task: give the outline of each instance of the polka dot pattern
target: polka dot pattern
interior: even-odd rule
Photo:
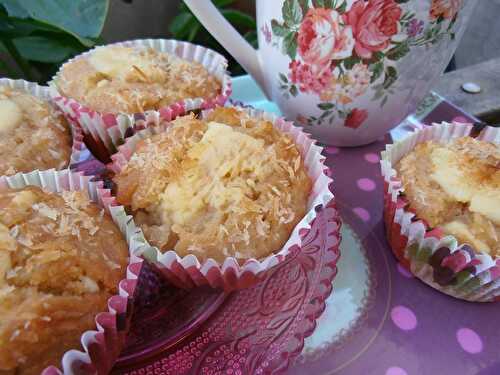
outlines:
[[[378,155],[374,153],[368,153],[364,155],[364,158],[367,162],[372,163],[374,164],[379,163],[380,159],[379,155]]]
[[[359,189],[369,192],[369,191],[373,191],[376,189],[376,185],[375,183],[372,179],[368,178],[361,178],[357,180],[357,185]]]
[[[473,330],[469,328],[460,328],[456,334],[456,338],[459,344],[464,351],[471,354],[477,354],[483,352],[483,343],[480,336]]]
[[[400,263],[397,264],[397,269],[400,274],[407,278],[412,278],[414,277],[411,272],[410,272]]]
[[[385,374],[386,375],[407,375],[407,373],[405,370],[400,367],[392,367],[388,368]]]
[[[357,208],[353,208],[353,211],[362,221],[367,222],[369,221],[371,217],[369,212],[365,209],[361,207],[355,207]]]
[[[394,307],[391,311],[391,318],[394,324],[399,328],[404,331],[408,331],[413,330],[417,327],[417,319],[415,313],[409,308],[401,305]]]

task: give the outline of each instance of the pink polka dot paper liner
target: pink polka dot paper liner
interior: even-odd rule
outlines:
[[[4,78],[0,78],[0,86],[6,86],[10,88],[28,93],[42,100],[47,101],[52,106],[57,109],[57,108],[52,101],[50,95],[49,88],[45,86],[41,86],[33,82],[22,80],[15,80]],[[89,152],[83,140],[83,133],[81,128],[74,121],[68,120],[72,136],[72,150],[68,166],[71,168],[86,158],[87,158]],[[59,109],[56,113],[61,113]]]
[[[449,235],[445,236],[439,228],[429,228],[423,220],[419,220],[409,209],[408,203],[404,198],[402,185],[393,167],[402,157],[410,152],[417,144],[430,140],[445,142],[455,138],[469,136],[473,128],[471,124],[451,123],[444,122],[418,130],[405,139],[392,145],[388,145],[382,153],[381,164],[382,175],[384,179],[384,217],[387,238],[394,254],[402,265],[418,278],[430,286],[453,297],[474,302],[491,302],[500,300],[500,257],[493,257],[486,253],[478,251],[468,244],[458,242],[456,238]],[[500,128],[486,127],[477,138],[484,141],[500,144]]]
[[[95,317],[96,329],[92,331],[83,332],[81,338],[82,349],[76,348],[65,353],[61,359],[61,370],[52,366],[43,371],[43,375],[68,374],[105,374],[110,371],[124,345],[132,314],[132,300],[143,261],[131,253],[125,277],[118,285],[118,294],[111,297],[108,301],[108,311],[104,311]],[[90,198],[107,212],[120,229],[129,244],[133,241],[136,234],[134,225],[131,217],[126,215],[124,208],[118,204],[108,189],[103,189],[103,181],[96,181],[90,176],[86,176],[79,172],[74,172],[67,169],[59,171],[52,169],[0,177],[0,189],[13,188],[21,188],[31,185],[37,186],[51,192],[72,191],[87,191]]]
[[[58,92],[56,82],[59,74],[65,65],[63,64],[50,83],[50,93],[55,103],[69,119],[78,123],[86,134],[91,134],[91,141],[96,142],[90,146],[96,154],[107,152],[107,156],[116,151],[114,144],[110,138],[107,129],[117,127],[124,131],[134,122],[139,121],[147,124],[159,118],[165,121],[173,120],[178,116],[192,111],[212,108],[218,105],[224,105],[232,91],[231,80],[227,72],[227,60],[221,55],[207,48],[186,42],[164,39],[144,39],[116,43],[111,45],[147,47],[163,52],[170,53],[186,60],[200,63],[214,76],[220,81],[222,86],[219,94],[214,97],[206,98],[188,98],[160,109],[158,111],[152,110],[137,114],[125,113],[114,114],[106,113],[99,113],[71,98],[65,97]],[[64,64],[66,64],[76,59],[89,55],[96,49],[104,47],[100,46],[75,57]],[[102,158],[107,158],[102,155],[96,155]]]
[[[325,157],[321,155],[322,149],[305,133],[298,127],[280,117],[257,110],[237,107],[255,118],[265,119],[271,121],[275,127],[292,137],[301,152],[308,174],[313,183],[312,191],[308,201],[307,213],[296,226],[284,246],[263,259],[248,259],[240,266],[234,257],[229,257],[221,264],[212,259],[201,262],[193,253],[182,258],[173,250],[161,253],[159,249],[148,244],[143,235],[132,249],[133,254],[144,258],[156,266],[169,282],[179,287],[187,289],[202,285],[209,285],[215,288],[222,288],[228,291],[247,288],[255,284],[264,277],[269,270],[284,262],[297,251],[302,251],[303,239],[311,229],[318,213],[324,211],[331,215],[330,219],[338,223],[330,234],[339,241],[340,218],[335,207],[335,202],[332,187],[333,181],[327,174],[328,169],[324,164]],[[108,167],[112,172],[117,173],[125,166],[134,152],[137,142],[141,139],[147,138],[166,130],[169,124],[163,123],[141,130],[131,137],[127,138],[124,144],[118,147],[118,152],[112,156],[112,162]],[[207,114],[203,111],[202,116]]]

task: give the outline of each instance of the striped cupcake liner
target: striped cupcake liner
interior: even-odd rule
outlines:
[[[41,86],[33,82],[22,80],[14,80],[6,78],[0,78],[0,86],[6,86],[16,90],[23,91],[47,102],[55,108],[57,109],[57,112],[62,114],[58,107],[53,104],[49,91],[49,88],[45,86]],[[73,121],[69,120],[68,123],[69,123],[72,135],[72,150],[70,159],[68,162],[68,167],[72,168],[82,161],[86,160],[89,156],[90,152],[87,148],[83,140],[84,136],[81,128]]]
[[[247,112],[252,117],[271,121],[276,128],[292,137],[301,152],[309,176],[314,184],[308,202],[307,213],[294,229],[285,245],[274,253],[262,259],[248,259],[241,266],[234,257],[228,257],[222,264],[212,259],[201,261],[193,254],[181,257],[173,250],[162,252],[157,248],[150,245],[141,232],[141,238],[131,250],[134,254],[154,264],[165,277],[173,284],[179,287],[187,289],[202,285],[209,285],[215,288],[222,288],[228,291],[242,289],[252,286],[265,276],[270,269],[283,262],[303,249],[302,240],[315,224],[318,213],[323,212],[331,223],[336,222],[328,232],[334,242],[340,242],[340,218],[335,206],[335,200],[332,191],[333,180],[329,177],[330,172],[324,164],[325,157],[321,155],[322,148],[316,145],[314,140],[300,128],[281,118],[271,114],[251,109],[237,108]],[[126,139],[125,143],[118,147],[118,152],[112,156],[112,162],[108,167],[113,173],[118,173],[127,164],[133,153],[139,140],[150,137],[166,130],[170,123],[162,123],[147,128]],[[117,138],[118,143],[123,142],[123,138]],[[200,115],[206,116],[206,111]]]
[[[125,277],[118,285],[118,294],[108,299],[108,311],[101,312],[95,318],[96,330],[83,332],[81,338],[82,350],[69,350],[62,357],[60,369],[54,366],[49,367],[42,372],[46,375],[63,374],[105,374],[110,372],[124,345],[132,314],[132,302],[142,264],[142,260],[131,253]],[[136,228],[131,217],[126,214],[123,206],[118,205],[108,189],[103,189],[103,181],[96,181],[90,176],[86,176],[79,172],[75,172],[68,169],[57,171],[53,169],[42,171],[37,170],[29,173],[21,173],[11,176],[0,176],[0,189],[14,188],[18,189],[31,185],[40,187],[47,191],[55,192],[68,191],[87,191],[91,200],[95,202],[109,214],[127,240],[129,246],[133,243],[136,236]]]
[[[384,203],[384,218],[387,237],[393,252],[399,261],[418,278],[435,289],[459,299],[476,302],[500,301],[500,257],[494,257],[476,250],[468,244],[461,243],[453,236],[444,234],[440,228],[430,228],[424,220],[420,220],[410,209],[408,203],[404,197],[402,183],[398,178],[394,166],[398,161],[415,148],[417,144],[432,140],[444,143],[453,139],[471,135],[473,128],[472,124],[444,123],[433,125],[417,131],[405,139],[392,145],[388,145],[382,153],[381,168],[385,186]],[[500,144],[500,128],[486,127],[476,139]]]
[[[224,105],[232,91],[231,80],[227,72],[227,60],[221,55],[208,48],[182,41],[162,39],[142,39],[116,43],[111,45],[134,47],[149,47],[160,52],[172,54],[189,61],[197,62],[204,66],[207,70],[221,82],[221,90],[219,94],[210,98],[188,98],[160,109],[159,111],[152,110],[141,113],[130,114],[124,113],[117,114],[99,113],[71,98],[65,97],[59,93],[55,82],[65,65],[75,60],[90,55],[95,49],[106,48],[106,46],[99,46],[76,57],[63,64],[50,83],[50,93],[54,101],[67,117],[80,125],[86,134],[92,135],[87,140],[89,147],[100,159],[109,161],[109,156],[117,150],[108,135],[108,130],[113,127],[127,128],[134,123],[147,123],[159,120],[170,121],[181,115],[194,111],[212,108],[218,105]]]

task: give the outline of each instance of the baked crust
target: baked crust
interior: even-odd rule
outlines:
[[[188,98],[211,98],[219,94],[221,89],[221,83],[207,71],[204,66],[196,62],[191,62],[177,57],[171,54],[163,53],[150,48],[115,46],[108,46],[98,48],[86,56],[82,56],[64,65],[55,83],[63,96],[72,98],[94,110],[103,113],[139,113],[148,110],[156,110]]]
[[[94,319],[97,313],[107,310],[107,300],[117,292],[118,283],[124,276],[127,263],[128,250],[126,242],[110,217],[82,192],[64,192],[60,195],[43,191],[37,187],[27,187],[19,190],[7,190],[0,193],[0,373],[38,374],[48,365],[59,365],[64,352],[71,349],[78,349],[81,335],[84,331],[95,328]]]
[[[455,236],[461,243],[468,243],[478,250],[496,256],[500,256],[500,147],[492,143],[482,141],[469,137],[462,137],[445,144],[429,141],[417,145],[414,150],[404,157],[396,167],[397,173],[402,182],[405,194],[418,217],[425,220],[432,227],[441,227],[445,233]]]
[[[255,119],[235,109],[218,107],[202,120],[196,119],[193,115],[181,117],[172,122],[167,131],[138,142],[135,152],[126,166],[113,178],[117,188],[117,200],[131,210],[137,223],[143,230],[148,241],[163,251],[173,249],[181,256],[192,254],[203,260],[211,257],[220,262],[231,255],[240,261],[250,258],[262,258],[281,248],[288,239],[294,227],[304,217],[311,187],[311,183],[299,151],[291,138],[275,128],[269,121]]]
[[[16,90],[0,85],[0,175],[10,175],[20,172],[29,172],[36,169],[62,169],[68,166],[70,160],[72,148],[72,141],[70,129],[64,117],[55,110],[49,103],[23,91]]]

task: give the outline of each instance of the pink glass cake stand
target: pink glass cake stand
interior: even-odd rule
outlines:
[[[187,291],[175,288],[163,281],[152,267],[145,264],[142,268],[137,287],[131,327],[125,347],[113,370],[114,374],[267,374],[284,371],[302,350],[305,338],[313,332],[317,319],[325,308],[325,300],[331,294],[333,280],[337,271],[336,264],[339,257],[339,238],[340,220],[334,202],[318,212],[309,231],[301,231],[302,246],[291,250],[289,258],[270,270],[261,282],[253,287],[226,295],[221,291],[206,287]],[[77,169],[94,174],[105,173],[103,165],[90,157],[80,163]]]
[[[272,374],[279,373],[324,375],[339,374],[411,375],[430,374],[500,375],[500,325],[498,321],[499,305],[466,303],[439,293],[423,284],[399,266],[392,254],[385,239],[382,217],[382,182],[379,169],[379,153],[391,139],[387,137],[367,146],[349,149],[326,148],[327,163],[333,170],[338,208],[344,222],[342,234],[342,256],[335,269],[338,253],[335,242],[328,244],[328,228],[339,224],[320,216],[305,241],[307,245],[288,262],[273,270],[264,281],[252,288],[226,295],[219,291],[205,288],[186,292],[162,283],[152,269],[146,266],[140,280],[141,295],[136,304],[132,327],[126,347],[113,370],[113,374]],[[458,117],[473,120],[454,106],[432,95],[417,115],[409,118],[393,135],[417,122],[448,121]],[[234,96],[244,102],[269,111],[275,111],[276,107],[265,99],[248,77],[234,79]],[[90,159],[82,163],[81,170],[98,169],[103,165]]]

